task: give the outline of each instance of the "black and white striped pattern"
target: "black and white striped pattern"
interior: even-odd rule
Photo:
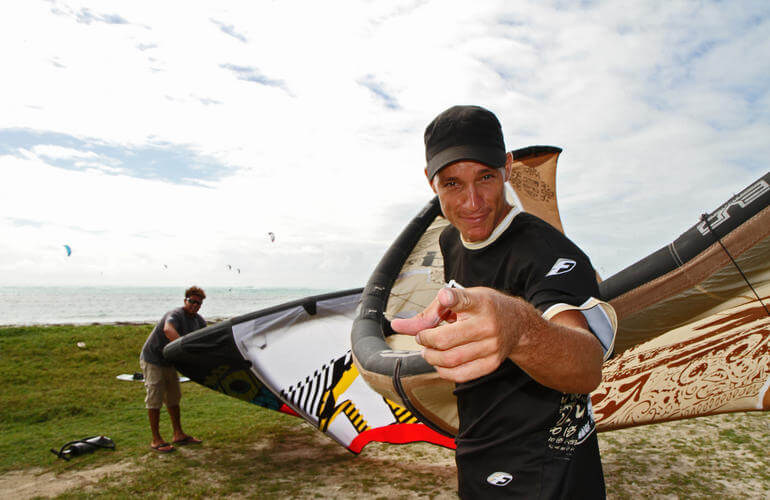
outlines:
[[[345,356],[335,359],[323,365],[311,375],[281,391],[281,396],[285,398],[290,404],[315,420],[320,420],[324,409],[320,407],[324,394],[335,386],[352,364],[352,358],[351,351],[348,351]],[[332,411],[334,402],[330,401],[332,405]]]

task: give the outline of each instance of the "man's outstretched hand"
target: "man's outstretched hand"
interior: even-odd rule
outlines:
[[[440,377],[460,384],[488,374],[496,370],[505,359],[509,358],[534,379],[543,385],[567,393],[589,393],[601,383],[602,349],[579,310],[566,310],[546,321],[534,307],[519,297],[509,296],[490,288],[477,287],[461,289],[442,288],[428,307],[413,318],[392,320],[391,328],[398,333],[416,335],[416,342],[423,347],[422,358],[435,367]]]
[[[516,328],[501,328],[502,325],[514,325],[523,320],[532,320],[522,309],[533,309],[521,299],[505,295],[490,288],[477,287],[464,289],[448,288],[441,289],[430,305],[418,315],[408,319],[394,319],[391,323],[392,330],[402,334],[416,335],[416,340],[424,349],[422,355],[427,362],[434,366],[441,377],[454,382],[465,382],[492,373],[510,353],[519,341]]]

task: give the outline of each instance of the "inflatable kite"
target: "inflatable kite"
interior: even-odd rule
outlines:
[[[401,443],[421,440],[452,448],[458,421],[452,384],[441,379],[421,357],[412,337],[393,334],[388,325],[391,318],[411,316],[424,308],[444,284],[438,235],[446,224],[435,198],[412,220],[387,251],[365,288],[311,297],[228,320],[193,333],[169,344],[164,352],[183,374],[203,385],[255,404],[301,417],[356,454],[370,441]],[[599,431],[720,413],[770,409],[770,315],[766,305],[770,299],[770,172],[702,219],[670,244],[599,284],[604,298],[614,306],[618,323],[614,357],[605,363],[602,383],[591,396]],[[535,146],[511,152],[515,164],[510,181],[518,204],[563,231],[556,200],[555,173],[560,148]]]
[[[352,289],[298,300],[231,319],[191,333],[169,344],[164,350],[164,356],[175,364],[179,371],[194,381],[220,392],[260,406],[301,417],[356,454],[370,441],[397,443],[425,441],[449,447],[454,446],[452,440],[417,422],[416,417],[402,407],[384,398],[372,390],[358,374],[352,361],[350,349],[350,328],[360,302],[362,289]]]

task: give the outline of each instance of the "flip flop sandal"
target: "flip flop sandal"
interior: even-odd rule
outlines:
[[[177,440],[173,441],[173,444],[182,446],[192,444],[201,444],[202,440],[195,438],[191,436],[188,436],[180,440]]]
[[[169,453],[175,451],[175,448],[167,442],[162,442],[164,443],[160,443],[157,445],[151,445],[150,448],[160,453]]]

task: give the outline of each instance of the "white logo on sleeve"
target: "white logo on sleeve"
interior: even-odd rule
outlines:
[[[513,480],[513,476],[509,473],[503,472],[494,472],[487,477],[487,482],[495,486],[505,486]]]
[[[546,275],[546,277],[558,275],[567,273],[576,267],[576,261],[569,259],[563,258],[559,258],[555,263],[551,269]]]

